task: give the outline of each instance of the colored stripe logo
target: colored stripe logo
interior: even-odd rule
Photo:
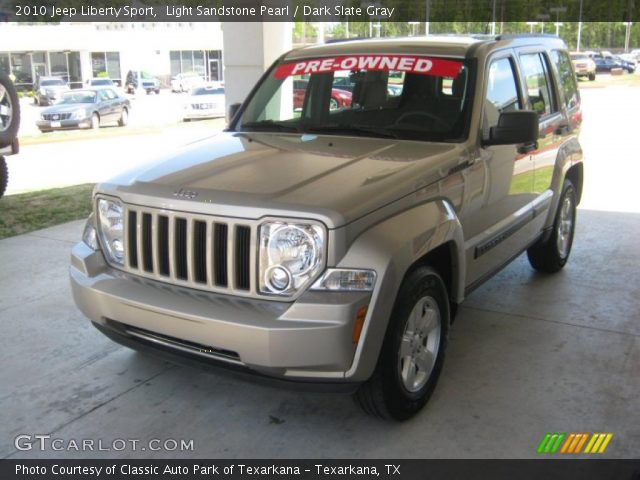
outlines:
[[[537,453],[542,454],[578,454],[582,453],[587,454],[600,454],[604,453],[614,435],[611,433],[580,433],[574,432],[569,434],[557,432],[545,433],[545,435],[537,448]]]

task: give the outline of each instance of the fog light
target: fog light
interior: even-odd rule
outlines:
[[[290,287],[292,278],[290,272],[286,268],[279,266],[273,266],[268,269],[265,273],[265,280],[269,287],[275,291],[285,291]]]

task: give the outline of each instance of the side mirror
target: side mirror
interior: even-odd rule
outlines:
[[[533,111],[514,111],[500,113],[497,126],[491,127],[489,139],[484,142],[485,145],[533,144],[537,142],[539,135],[539,121],[538,114]]]
[[[228,121],[231,122],[239,110],[241,106],[241,103],[234,103],[229,106],[228,111]]]

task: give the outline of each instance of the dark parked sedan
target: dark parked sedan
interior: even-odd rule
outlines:
[[[43,132],[64,129],[87,128],[98,129],[102,124],[111,123],[116,123],[120,126],[127,126],[130,107],[129,100],[121,96],[112,88],[98,88],[96,89],[74,90],[66,93],[57,105],[44,109],[41,113],[41,118],[36,122],[39,129]]]
[[[622,61],[609,57],[603,58],[597,57],[593,59],[596,64],[596,72],[611,72],[612,69],[619,68],[631,73],[635,73],[635,67],[631,62]]]

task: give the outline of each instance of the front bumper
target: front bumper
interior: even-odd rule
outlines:
[[[76,120],[69,119],[67,120],[53,121],[43,120],[39,120],[35,123],[40,130],[62,130],[69,129],[88,128],[92,125],[90,119]]]
[[[187,119],[213,118],[226,116],[224,110],[214,109],[194,110],[190,109],[186,109],[184,114],[184,118]]]
[[[72,251],[70,273],[73,296],[78,307],[102,331],[121,343],[146,347],[203,364],[231,367],[278,379],[331,385],[351,383],[346,373],[352,367],[356,346],[351,340],[358,310],[371,302],[370,293],[307,292],[292,303],[242,298],[190,289],[141,278],[106,266],[103,255],[80,242]]]

